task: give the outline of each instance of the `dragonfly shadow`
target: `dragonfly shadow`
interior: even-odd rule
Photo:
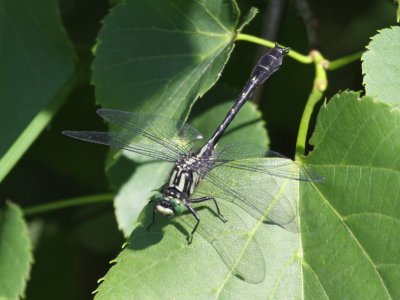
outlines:
[[[156,214],[155,221],[148,230],[148,228],[153,219],[153,208],[151,204],[145,209],[144,215],[143,213],[141,224],[134,229],[127,241],[128,243],[127,248],[133,250],[142,250],[158,243],[162,241],[164,234],[164,228],[169,225],[173,226],[182,234],[182,238],[186,240],[189,244],[192,229],[194,228],[196,221],[194,217],[188,212],[179,217],[173,218],[172,223],[170,218]],[[196,211],[201,213],[201,211],[206,210],[217,218],[221,218],[212,208],[205,205],[196,207]]]
[[[196,224],[196,220],[192,215],[190,212],[185,212],[182,216],[177,218],[178,219],[174,219],[171,223],[174,227],[186,237],[186,241],[190,244],[190,242],[191,234],[192,230]],[[210,207],[206,205],[202,205],[200,206],[196,206],[196,211],[200,216],[201,219],[202,212],[203,210],[207,210],[210,213],[217,218],[220,218],[222,222],[223,221],[216,211]],[[187,225],[186,227],[182,225],[181,221]],[[200,232],[197,232],[193,235],[200,234]],[[203,225],[202,224],[201,221],[199,226]],[[200,230],[198,231],[201,231],[201,227]]]
[[[143,250],[147,248],[157,244],[161,242],[164,236],[164,232],[163,230],[164,226],[168,225],[168,220],[160,220],[149,229],[147,225],[143,224],[136,227],[132,232],[127,241],[128,244],[127,249],[134,250]],[[146,223],[149,224],[151,223]]]

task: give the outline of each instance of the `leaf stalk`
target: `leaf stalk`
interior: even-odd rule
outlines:
[[[70,198],[53,202],[35,206],[29,207],[23,209],[24,216],[29,216],[50,211],[57,210],[69,207],[85,205],[112,201],[115,195],[112,193],[104,193],[106,194],[101,194],[86,196]]]

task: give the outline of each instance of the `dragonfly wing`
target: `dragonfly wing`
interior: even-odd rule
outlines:
[[[225,145],[217,154],[214,164],[216,166],[223,164],[227,167],[236,168],[253,172],[258,172],[267,174],[267,175],[304,181],[311,181],[315,182],[324,181],[323,177],[311,171],[307,166],[303,166],[276,152],[266,150],[262,147],[257,145],[244,143],[233,143]],[[258,157],[263,157],[266,159],[261,161],[255,160],[253,161],[244,159],[249,158],[256,158]]]
[[[147,144],[143,142],[136,142],[137,136],[134,132],[125,131],[117,132],[106,132],[84,131],[64,131],[63,134],[70,137],[94,143],[112,146],[117,148],[126,150],[137,153],[157,159],[171,162],[175,162],[180,156],[180,154],[173,150],[162,145],[155,143],[151,143]]]
[[[228,222],[224,223],[212,213],[212,206],[208,207],[211,209],[198,209],[201,215],[202,222],[198,228],[197,232],[211,244],[217,252],[231,273],[242,280],[254,284],[262,282],[265,278],[266,272],[266,266],[264,257],[254,235],[249,234],[249,229],[242,219],[229,204],[221,202],[219,205],[224,214]],[[195,220],[191,214],[181,215],[180,219],[191,228],[196,224]],[[212,205],[210,202],[208,205]]]
[[[237,160],[254,157],[262,157],[267,156],[268,152],[265,148],[258,145],[247,143],[240,143],[234,142],[236,143],[228,143],[221,148],[217,153],[216,157],[217,161],[226,162],[226,161]]]
[[[256,158],[233,161],[218,165],[207,174],[197,187],[196,192],[201,195],[210,195],[215,197],[217,201],[223,199],[234,203],[250,214],[257,220],[264,221],[278,225],[288,230],[296,232],[297,228],[296,216],[297,212],[297,199],[299,183],[298,179],[299,165],[287,159],[275,157],[277,158]],[[270,169],[271,165],[280,166],[282,174],[291,174],[291,176],[277,176],[262,170],[267,167]]]
[[[103,119],[110,123],[134,133],[163,146],[171,150],[181,154],[185,154],[192,148],[194,141],[204,138],[203,137],[200,132],[186,123],[181,121],[168,118],[156,115],[122,111],[107,109],[100,109],[96,111]]]

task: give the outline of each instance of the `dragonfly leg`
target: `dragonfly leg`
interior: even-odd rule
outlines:
[[[212,200],[214,203],[216,207],[217,212],[219,216],[225,224],[227,221],[227,220],[221,213],[217,202],[213,196],[207,196],[203,197],[194,199],[189,199],[190,203],[198,203],[208,201],[208,200]]]
[[[197,222],[190,235],[188,239],[188,243],[191,244],[193,239],[193,236],[198,227],[200,222],[200,218],[196,211],[191,207],[189,203],[186,203],[186,206],[191,213],[193,215]]]

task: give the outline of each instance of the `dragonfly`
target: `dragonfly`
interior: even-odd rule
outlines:
[[[156,213],[170,217],[181,215],[185,212],[189,211],[196,221],[191,233],[191,240],[200,223],[200,216],[192,205],[208,201],[212,201],[221,220],[226,221],[216,200],[216,195],[208,194],[198,197],[193,197],[195,190],[197,195],[202,194],[201,189],[197,191],[200,182],[205,181],[202,186],[208,186],[208,190],[213,190],[215,194],[221,194],[245,210],[257,219],[263,218],[268,222],[289,228],[289,224],[293,221],[293,213],[284,213],[285,209],[281,209],[279,203],[270,203],[267,196],[270,192],[264,189],[257,193],[248,189],[260,189],[243,182],[239,178],[233,183],[227,183],[224,179],[223,172],[238,173],[238,176],[243,177],[243,173],[254,174],[253,178],[259,178],[259,185],[266,186],[260,182],[275,177],[279,177],[295,180],[311,181],[319,179],[309,174],[301,166],[279,154],[271,151],[267,152],[261,147],[254,145],[239,143],[228,144],[222,149],[218,151],[217,146],[220,139],[241,108],[251,96],[255,89],[279,69],[289,49],[276,45],[261,57],[252,71],[249,79],[246,83],[236,101],[214,133],[203,146],[196,150],[194,148],[195,143],[204,138],[200,132],[185,122],[161,116],[108,109],[98,109],[97,114],[107,122],[123,129],[114,132],[78,131],[63,131],[64,135],[89,142],[106,145],[130,151],[156,159],[171,162],[174,166],[166,184],[149,199],[154,203],[153,220],[149,227],[154,223]],[[274,159],[255,161],[248,158],[269,156]],[[264,216],[265,212],[271,205],[268,215]],[[215,187],[210,189],[209,182]],[[251,196],[256,193],[257,199]]]

